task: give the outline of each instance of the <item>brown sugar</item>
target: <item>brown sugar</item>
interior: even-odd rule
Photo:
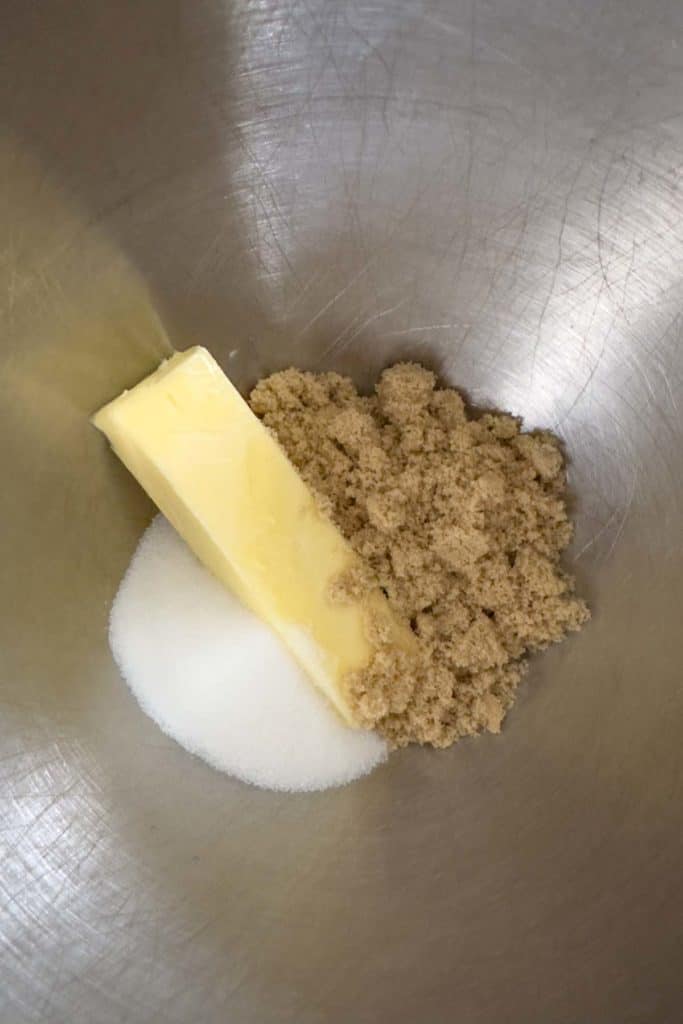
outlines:
[[[526,653],[545,647],[580,627],[590,617],[585,603],[574,595],[574,581],[560,566],[560,556],[573,534],[566,510],[564,459],[557,439],[548,432],[521,433],[520,421],[503,412],[470,418],[457,390],[436,387],[435,375],[419,365],[402,362],[383,372],[371,397],[360,396],[350,380],[334,373],[314,374],[289,368],[259,382],[250,396],[251,409],[269,426],[324,508],[364,561],[363,577],[338,581],[336,600],[374,582],[382,588],[395,612],[410,624],[418,640],[418,665],[406,665],[405,656],[383,647],[370,667],[347,681],[358,721],[377,729],[396,747],[414,741],[443,748],[461,737],[485,730],[498,733],[526,668]]]

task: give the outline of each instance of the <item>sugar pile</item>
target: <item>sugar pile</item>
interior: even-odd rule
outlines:
[[[343,785],[363,775],[387,758],[387,744],[375,734],[347,729],[323,697],[317,693],[276,636],[204,569],[164,518],[158,515],[142,538],[116,596],[110,618],[110,646],[122,674],[144,711],[174,740],[215,767],[254,785],[275,790],[308,791]]]

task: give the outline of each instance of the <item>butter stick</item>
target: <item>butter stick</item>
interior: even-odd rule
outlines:
[[[331,598],[331,586],[343,575],[359,565],[357,556],[333,523],[320,511],[309,489],[274,438],[253,413],[207,350],[196,346],[167,360],[157,371],[95,413],[93,423],[108,437],[113,449],[200,560],[221,581],[278,633],[300,664],[349,725],[356,725],[345,682],[349,674],[368,667],[377,649],[368,621],[381,622],[385,638],[410,654],[416,645],[411,631],[394,616],[382,592],[376,588],[342,603]]]

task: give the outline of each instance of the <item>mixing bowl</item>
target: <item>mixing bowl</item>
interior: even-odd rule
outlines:
[[[3,1022],[307,1024],[458,1022],[465,1024],[667,1024],[681,1019],[682,575],[683,318],[683,8],[677,0],[372,0],[120,0],[115,5],[6,1],[3,16],[0,342],[2,483],[0,1017]],[[207,345],[241,388],[280,367],[335,368],[367,387],[386,363],[411,357],[431,366],[477,405],[503,407],[559,434],[567,447],[576,535],[568,560],[595,615],[585,632],[537,658],[502,735],[466,741],[445,752],[407,748],[370,777],[342,790],[293,797],[256,790],[213,771],[164,737],[136,706],[112,663],[105,637],[109,602],[153,507],[87,422],[88,415],[172,351],[198,342]]]

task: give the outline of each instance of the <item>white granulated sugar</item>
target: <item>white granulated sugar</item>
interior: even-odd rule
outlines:
[[[110,618],[110,643],[118,667],[143,709],[169,736],[217,768],[257,786],[278,790],[317,790],[342,785],[364,775],[387,758],[386,743],[375,734],[347,729],[323,696],[317,692],[275,634],[230,594],[198,561],[168,523],[159,515],[143,536],[117,594]]]

